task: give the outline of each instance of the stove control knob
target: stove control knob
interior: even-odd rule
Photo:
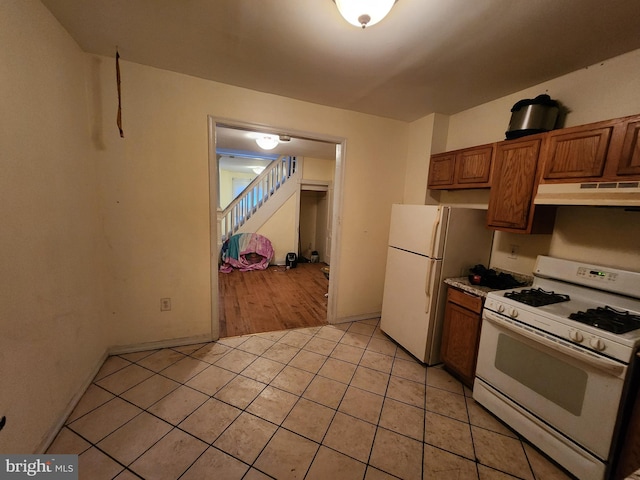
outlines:
[[[578,343],[582,342],[584,339],[584,338],[581,332],[576,330],[571,330],[569,334],[571,340]]]
[[[589,342],[591,347],[598,351],[602,351],[605,350],[605,344],[603,340],[599,338],[596,337],[592,337]]]
[[[503,313],[505,310],[505,309],[504,305],[500,304],[498,304],[497,309],[497,310],[499,313]]]
[[[510,316],[513,318],[517,318],[519,313],[517,309],[513,308],[511,311]]]

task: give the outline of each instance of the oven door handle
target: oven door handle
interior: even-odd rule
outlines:
[[[549,338],[542,334],[538,334],[525,329],[497,316],[492,312],[484,310],[483,313],[483,319],[523,337],[545,346],[548,348],[580,361],[611,375],[618,377],[622,377],[625,371],[625,366],[606,359],[601,357],[595,357],[586,353],[581,352],[565,346]]]

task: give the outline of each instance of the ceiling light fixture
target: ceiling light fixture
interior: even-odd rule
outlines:
[[[346,21],[355,26],[364,28],[376,24],[386,17],[397,0],[334,0],[339,11]]]
[[[278,136],[274,135],[264,135],[256,139],[256,142],[261,149],[267,150],[271,150],[277,146],[279,142]]]
[[[263,166],[254,166],[253,168],[252,166],[252,171],[257,175],[259,175],[264,171],[265,167]]]

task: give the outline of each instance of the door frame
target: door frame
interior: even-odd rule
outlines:
[[[329,278],[327,313],[327,322],[332,324],[337,322],[338,284],[340,265],[341,226],[342,222],[344,176],[346,161],[346,138],[314,132],[302,131],[293,128],[259,124],[208,115],[207,119],[208,127],[208,152],[210,229],[209,227],[210,245],[210,293],[211,315],[211,337],[214,341],[219,339],[218,270],[218,257],[221,245],[219,243],[220,235],[218,219],[219,200],[218,183],[218,161],[216,153],[216,128],[218,124],[249,130],[258,130],[262,132],[277,134],[284,131],[294,137],[331,143],[336,145],[333,200],[333,207],[330,213],[331,219],[331,271]]]

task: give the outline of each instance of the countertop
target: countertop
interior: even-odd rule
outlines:
[[[469,282],[468,278],[464,277],[457,277],[455,278],[448,278],[444,280],[444,283],[459,289],[467,292],[473,295],[479,296],[485,298],[488,292],[495,291],[495,289],[489,287],[478,285],[474,285]]]
[[[471,294],[485,298],[488,292],[497,291],[500,289],[497,289],[480,285],[475,285],[470,283],[467,277],[456,277],[452,278],[445,278],[444,283],[467,292]],[[507,273],[512,275],[516,280],[527,285],[531,285],[533,278],[532,276],[525,275],[514,272],[496,269],[497,272]]]

